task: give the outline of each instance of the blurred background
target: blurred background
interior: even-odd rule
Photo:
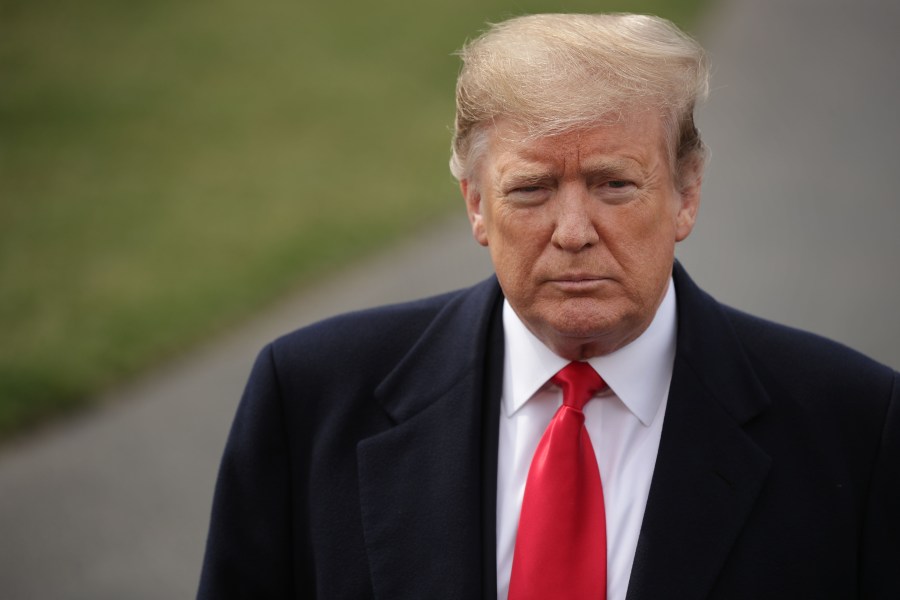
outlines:
[[[697,229],[677,253],[697,281],[724,301],[766,317],[825,334],[900,368],[900,240],[898,80],[900,9],[891,0],[697,0],[624,2],[469,0],[454,3],[258,0],[119,2],[108,0],[4,0],[0,5],[0,596],[7,598],[172,598],[193,596],[200,566],[217,461],[253,355],[266,341],[292,328],[343,310],[428,294],[471,283],[491,272],[488,257],[469,237],[458,190],[447,168],[457,60],[453,52],[490,22],[530,12],[648,11],[673,19],[708,46],[714,67],[712,97],[698,121],[712,152]]]
[[[617,2],[525,0],[464,0],[460,2],[264,0],[250,4],[233,0],[126,2],[110,0],[3,0],[0,11],[0,282],[0,435],[13,433],[52,414],[81,404],[101,390],[167,358],[279,296],[458,208],[457,189],[446,167],[457,61],[454,51],[489,22],[528,12],[622,10],[658,12],[690,26],[702,9],[703,0]]]

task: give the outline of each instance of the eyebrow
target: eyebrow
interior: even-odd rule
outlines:
[[[541,165],[534,165],[533,169],[519,167],[501,174],[499,181],[500,185],[504,187],[537,184],[555,180],[559,178],[559,174],[552,169]],[[622,177],[640,166],[636,161],[624,159],[605,159],[583,165],[581,175],[591,179],[610,179]]]
[[[558,179],[551,170],[543,169],[532,171],[512,171],[506,174],[501,175],[499,182],[503,187],[507,187],[511,185],[515,186],[519,186],[543,183],[548,181]]]

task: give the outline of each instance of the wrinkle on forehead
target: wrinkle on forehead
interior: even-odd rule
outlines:
[[[502,129],[508,132],[508,136],[499,138],[519,142],[534,142],[541,139],[562,137],[572,134],[590,131],[599,127],[612,127],[623,124],[656,121],[664,126],[666,122],[667,112],[661,107],[651,103],[647,104],[636,103],[629,106],[597,115],[589,120],[579,119],[572,119],[565,128],[560,128],[559,122],[553,121],[554,126],[550,127],[550,120],[537,115],[533,116],[518,114],[499,114],[492,116],[488,122],[488,127],[496,132]]]
[[[633,142],[634,138],[640,138],[647,127],[653,127],[652,123],[634,123],[636,131],[626,123],[621,126],[601,126],[538,139],[532,142],[517,138],[502,129],[497,130],[491,146],[495,174],[501,178],[534,181],[545,179],[556,179],[566,176],[597,177],[615,177],[638,171],[643,174],[658,169],[667,156],[666,152],[657,152],[653,146],[637,145]],[[660,126],[658,130],[659,146],[656,150],[664,150],[665,140]],[[604,133],[598,140],[594,135],[599,130]]]

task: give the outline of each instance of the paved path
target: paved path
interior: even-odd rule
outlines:
[[[231,334],[215,340],[174,365],[113,394],[102,408],[0,452],[0,598],[11,600],[44,599],[98,600],[190,598],[196,591],[216,471],[231,420],[254,357],[264,343],[289,330],[339,312],[459,288],[491,274],[489,259],[470,238],[463,215],[342,273],[313,290],[294,296]]]
[[[780,0],[724,0],[704,29],[715,67],[712,102],[702,111],[701,128],[713,151],[698,230],[678,253],[696,279],[724,300],[770,318],[820,331],[900,368],[900,267],[900,198],[898,77],[900,15],[894,1]],[[201,559],[216,466],[239,395],[255,352],[267,341],[284,331],[339,311],[450,289],[475,281],[490,271],[486,255],[470,239],[461,216],[273,308],[270,312],[110,397],[102,408],[0,450],[0,597],[11,599],[106,599],[185,598],[193,595]]]
[[[900,77],[900,3],[892,0],[746,0],[724,3],[706,42],[712,51],[714,70],[712,98],[701,114],[700,127],[712,151],[697,228],[678,253],[695,279],[722,300],[760,315],[830,336],[900,369]]]

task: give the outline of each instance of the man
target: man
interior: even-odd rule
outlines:
[[[721,305],[698,289],[674,260],[674,245],[690,235],[698,210],[705,151],[693,122],[693,106],[707,91],[707,69],[701,48],[665,20],[633,15],[538,15],[502,22],[466,47],[457,88],[457,116],[451,170],[459,180],[475,239],[490,250],[497,277],[462,291],[416,302],[340,316],[282,337],[260,353],[223,456],[199,596],[203,598],[705,598],[900,598],[900,374],[832,342],[754,318]]]

